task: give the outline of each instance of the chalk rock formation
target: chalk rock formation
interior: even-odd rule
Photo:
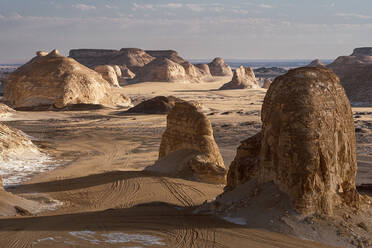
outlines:
[[[203,75],[210,76],[211,76],[211,74],[208,64],[196,64],[195,66],[200,69],[203,74]]]
[[[185,69],[180,65],[166,58],[158,58],[143,67],[136,75],[136,79],[140,82],[150,82],[148,81],[157,82],[185,82],[187,81]]]
[[[324,68],[327,66],[318,59],[316,59],[314,60],[309,64],[308,63],[307,67],[317,67]]]
[[[157,58],[166,58],[171,60],[176,63],[181,64],[185,62],[185,60],[181,57],[180,57],[176,51],[172,50],[146,50],[145,52],[151,56]]]
[[[146,100],[131,108],[127,111],[126,112],[131,113],[135,113],[156,114],[168,114],[174,107],[176,103],[176,102],[180,102],[184,101],[179,98],[172,96],[164,97],[166,96],[159,96]]]
[[[94,68],[99,65],[125,65],[132,71],[136,71],[140,68],[155,59],[151,55],[147,54],[144,50],[136,48],[123,48],[120,50],[92,49],[76,49],[70,50],[69,57],[73,58],[80,63],[91,68]]]
[[[210,183],[224,183],[226,179],[226,171],[223,160],[218,147],[214,140],[212,127],[210,122],[207,118],[201,111],[201,106],[195,102],[177,102],[172,110],[167,117],[167,127],[163,135],[159,151],[159,159],[157,163],[149,169],[158,171],[165,167],[167,173],[172,173],[176,175],[191,178]]]
[[[112,66],[106,65],[96,66],[95,71],[97,72],[113,87],[119,87],[118,78],[117,74],[115,70]]]
[[[212,76],[232,76],[233,74],[231,67],[225,63],[223,59],[219,57],[216,57],[212,62],[208,64],[209,66],[210,72]]]
[[[202,79],[203,75],[203,74],[200,69],[196,67],[190,63],[189,62],[185,62],[181,64],[185,70],[186,76],[190,82],[196,83],[200,83]]]
[[[122,77],[126,79],[131,79],[135,78],[135,74],[125,65],[124,65],[120,66],[120,68],[122,73]]]
[[[0,117],[4,117],[10,115],[16,111],[6,105],[1,103],[0,104]]]
[[[272,83],[273,82],[269,79],[265,79],[263,83],[262,89],[263,88],[268,89]]]
[[[230,190],[241,184],[255,177],[259,184],[274,182],[284,193],[288,194],[294,208],[301,213],[306,214],[318,213],[323,214],[332,214],[334,209],[345,205],[358,206],[360,198],[355,186],[355,182],[357,166],[356,159],[356,145],[353,116],[349,102],[343,89],[336,75],[329,70],[322,68],[304,68],[293,69],[283,76],[277,77],[266,94],[262,109],[262,118],[263,125],[261,133],[243,142],[238,151],[228,175],[228,183],[226,189]]]
[[[121,68],[117,65],[112,65],[112,67],[115,71],[116,74],[118,78],[121,78],[122,77],[122,73]]]
[[[259,86],[253,71],[250,67],[245,67],[241,66],[235,70],[234,73],[232,80],[221,87],[220,90],[236,89],[255,88],[259,88]]]
[[[103,79],[101,75],[94,71],[80,64],[73,59],[64,57],[55,50],[44,56],[37,56],[11,74],[6,85],[4,96],[14,108],[33,108],[43,106],[53,106],[57,108],[62,108],[76,104],[94,104],[108,106],[130,106],[130,99],[123,95],[119,92],[112,89],[107,81]]]

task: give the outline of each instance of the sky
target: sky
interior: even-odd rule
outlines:
[[[350,55],[354,47],[372,46],[372,0],[224,0],[150,0],[0,0],[0,63],[22,63],[33,57],[36,51],[41,50],[49,51],[56,48],[64,55],[68,55],[68,50],[76,48],[96,48],[119,49],[125,47],[136,47],[144,49],[174,49],[187,59],[208,59],[219,56],[228,59],[312,59],[316,58],[331,59],[341,55]]]

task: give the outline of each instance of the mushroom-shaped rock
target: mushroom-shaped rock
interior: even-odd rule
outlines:
[[[225,63],[223,59],[219,57],[216,57],[212,62],[208,64],[210,71],[211,75],[214,76],[232,76],[233,74],[231,67]]]
[[[6,85],[4,95],[13,108],[32,108],[46,106],[53,106],[57,108],[63,108],[74,104],[102,105],[110,107],[117,106],[130,106],[130,99],[118,91],[114,91],[106,80],[104,80],[100,74],[80,64],[73,59],[64,57],[55,50],[47,55],[34,58],[11,74]]]
[[[226,171],[222,157],[213,136],[213,130],[210,122],[207,118],[201,111],[200,103],[192,102],[176,102],[175,106],[167,117],[167,127],[163,135],[159,151],[159,160],[152,166],[147,169],[149,170],[156,171],[211,183],[225,183],[226,177]]]
[[[262,117],[263,126],[260,134],[243,142],[239,148],[228,175],[228,183],[226,189],[230,190],[254,177],[262,185],[268,182],[274,182],[280,190],[288,195],[294,208],[299,212],[305,214],[315,213],[332,215],[334,209],[347,205],[356,207],[361,199],[356,190],[355,182],[357,166],[356,159],[356,145],[353,115],[349,102],[337,76],[331,71],[323,68],[305,67],[292,70],[282,76],[277,77],[266,94],[262,108]]]
[[[235,70],[234,73],[232,80],[221,87],[220,90],[236,89],[255,88],[259,88],[259,85],[256,79],[255,75],[253,71],[250,67],[245,67],[241,66]]]
[[[317,67],[324,68],[327,66],[318,59],[316,59],[314,60],[309,64],[308,63],[307,67]]]
[[[115,70],[112,66],[107,65],[103,65],[101,66],[97,66],[95,69],[95,71],[102,75],[102,76],[111,86],[115,87],[119,87],[118,78],[117,74]]]
[[[262,88],[268,89],[272,83],[273,82],[269,79],[265,79],[263,83]]]
[[[183,100],[179,98],[172,96],[164,97],[166,96],[159,96],[146,100],[133,107],[126,111],[126,112],[131,113],[135,113],[156,114],[167,114],[172,110],[176,103],[177,102],[182,102]]]
[[[140,82],[185,82],[187,81],[185,69],[180,65],[166,58],[159,57],[143,67],[139,71],[136,75],[136,79]]]

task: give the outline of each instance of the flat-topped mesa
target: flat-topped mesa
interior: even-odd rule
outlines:
[[[186,82],[188,81],[185,70],[182,66],[166,58],[161,57],[154,60],[143,67],[136,74],[135,80],[139,82]]]
[[[324,68],[327,66],[318,59],[316,59],[314,60],[309,64],[308,63],[307,67],[317,67]]]
[[[208,64],[210,71],[211,75],[214,76],[232,76],[233,74],[231,67],[225,63],[223,59],[219,57],[216,57],[212,62]]]
[[[330,64],[326,66],[333,70],[340,79],[341,84],[342,84],[351,103],[356,106],[372,106],[372,79],[371,75],[370,70],[372,66],[372,56],[369,55],[370,48],[357,48],[351,56],[340,56]]]
[[[101,66],[97,66],[94,70],[100,74],[112,87],[120,87],[119,85],[117,72],[116,71],[112,66],[106,65],[102,65]],[[121,72],[119,68],[120,74]]]
[[[363,47],[359,48],[355,48],[352,53],[351,56],[372,56],[372,47]]]
[[[25,108],[29,109],[43,107],[49,107],[64,108],[71,105],[81,104],[92,105],[101,105],[109,107],[122,106],[131,106],[130,99],[118,92],[111,89],[110,84],[98,73],[80,64],[71,58],[67,58],[61,55],[57,51],[53,51],[45,56],[37,56],[11,74],[6,85],[4,95],[5,99],[10,102],[11,106],[15,108]]]
[[[139,68],[152,61],[155,58],[147,54],[144,50],[137,48],[123,48],[120,50],[96,49],[72,49],[69,53],[69,57],[73,58],[80,63],[91,68],[101,65],[118,65],[120,66],[125,65],[132,70],[136,70]]]
[[[220,90],[237,89],[255,88],[259,88],[259,84],[252,69],[253,68],[240,66],[240,67],[235,70],[234,73],[232,80],[221,87]]]
[[[145,52],[152,56],[156,58],[167,58],[179,64],[181,64],[185,62],[185,60],[181,57],[180,57],[176,51],[172,50],[146,50]]]
[[[200,104],[196,102],[176,102],[175,106],[167,117],[167,126],[163,135],[159,151],[159,159],[156,164],[148,168],[148,170],[156,171],[170,174],[190,179],[195,179],[203,182],[220,184],[226,182],[226,171],[223,160],[218,147],[214,139],[212,125],[206,116],[202,113]]]
[[[261,185],[270,182],[274,182],[282,192],[288,194],[294,209],[303,214],[325,214],[332,215],[335,209],[345,206],[359,207],[361,197],[357,193],[355,184],[357,167],[355,130],[352,111],[344,90],[335,74],[329,70],[322,68],[305,67],[291,70],[286,74],[275,79],[266,94],[262,108],[262,131],[254,137],[244,141],[240,147],[228,173],[228,182],[226,190],[234,189],[237,185],[242,184],[254,179]]]

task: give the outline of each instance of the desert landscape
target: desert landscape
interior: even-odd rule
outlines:
[[[0,200],[0,242],[2,247],[369,247],[372,243],[371,184],[372,180],[371,163],[372,150],[370,126],[372,122],[372,112],[369,106],[350,106],[347,96],[355,94],[350,90],[345,92],[335,74],[318,60],[308,66],[292,70],[274,80],[258,80],[252,68],[242,67],[232,69],[220,57],[205,65],[194,65],[184,60],[174,51],[146,51],[139,49],[122,49],[115,52],[116,66],[104,50],[74,50],[75,59],[64,57],[58,51],[40,52],[27,63],[13,72],[7,79],[2,103],[1,146],[2,150],[1,171],[3,187]]]
[[[0,2],[0,202],[0,248],[112,248],[315,248],[372,248],[372,55],[370,2],[320,1],[297,3],[285,0],[211,2],[177,1],[36,1],[15,0]]]

